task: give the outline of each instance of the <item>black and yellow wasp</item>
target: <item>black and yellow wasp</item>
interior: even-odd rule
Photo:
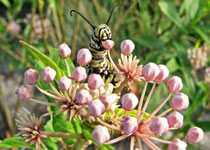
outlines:
[[[116,87],[118,85],[117,83],[116,76],[116,72],[114,72],[114,69],[108,57],[107,56],[107,50],[104,49],[102,45],[102,42],[107,40],[111,40],[112,33],[108,25],[112,16],[114,9],[118,6],[123,4],[116,4],[112,9],[109,17],[106,23],[95,26],[86,19],[82,14],[75,10],[71,10],[70,13],[71,17],[73,12],[78,14],[92,27],[94,31],[89,44],[89,49],[92,55],[92,60],[90,64],[88,66],[88,74],[95,73],[100,74],[105,82],[106,83],[114,83],[112,84]]]

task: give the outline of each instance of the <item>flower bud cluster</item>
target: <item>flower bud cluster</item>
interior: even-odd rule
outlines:
[[[58,54],[66,63],[68,76],[58,77],[55,70],[49,66],[45,67],[41,72],[41,80],[50,85],[50,90],[41,89],[38,84],[40,77],[40,73],[33,69],[28,69],[25,73],[25,80],[28,85],[36,85],[37,89],[44,94],[54,99],[53,103],[39,101],[31,98],[32,90],[28,87],[23,85],[17,90],[18,98],[22,100],[29,100],[51,106],[60,106],[56,114],[63,113],[67,115],[67,120],[71,120],[72,117],[77,117],[83,121],[93,122],[95,127],[92,133],[92,138],[99,144],[111,144],[115,142],[131,136],[131,149],[135,144],[135,140],[142,141],[152,149],[160,149],[151,141],[154,140],[169,144],[168,149],[173,150],[186,149],[188,143],[198,143],[203,137],[203,130],[197,127],[194,127],[189,130],[184,141],[177,139],[169,141],[158,139],[158,136],[165,134],[168,130],[180,128],[182,127],[184,118],[182,114],[178,111],[186,109],[189,105],[189,100],[188,96],[180,91],[183,87],[183,84],[181,78],[174,76],[168,79],[169,71],[165,65],[160,65],[150,62],[143,67],[138,65],[139,60],[132,56],[131,54],[135,47],[134,43],[130,40],[125,40],[120,45],[122,53],[119,63],[120,69],[117,70],[118,75],[125,77],[123,82],[121,82],[119,87],[114,88],[112,83],[105,83],[100,74],[93,73],[89,75],[87,74],[85,66],[91,63],[92,55],[90,51],[84,48],[79,51],[77,55],[77,61],[80,66],[76,67],[71,74],[68,67],[68,62],[65,60],[71,55],[71,51],[67,44],[61,44],[58,49]],[[156,85],[164,83],[166,79],[169,95],[154,111],[149,114],[145,112],[150,101]],[[144,88],[139,99],[136,94],[130,92],[120,95],[120,93],[125,86],[130,85],[135,81],[145,80]],[[114,41],[108,40],[101,43],[104,49],[108,50],[107,54],[114,45]],[[173,98],[170,102],[170,108],[157,115],[156,115],[170,99],[173,94]],[[111,136],[110,133],[114,133],[123,134],[116,139],[110,140]],[[146,92],[148,84],[153,84],[150,92]],[[117,103],[119,99],[121,103]],[[133,110],[137,107],[137,111]]]
[[[199,69],[205,67],[208,55],[209,52],[210,54],[210,49],[205,43],[204,45],[197,49],[188,49],[188,58],[190,61],[193,67],[195,67],[195,69]]]

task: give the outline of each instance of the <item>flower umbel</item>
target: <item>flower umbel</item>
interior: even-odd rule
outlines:
[[[24,141],[29,143],[31,145],[35,145],[35,146],[37,150],[41,150],[41,146],[46,150],[47,148],[44,144],[42,140],[42,138],[46,138],[47,137],[40,132],[42,128],[42,117],[38,118],[34,115],[36,114],[31,114],[28,110],[24,109],[25,113],[25,114],[21,116],[19,115],[18,114],[19,118],[20,119],[16,119],[16,121],[18,128],[21,131],[17,134],[19,134],[24,137]],[[28,145],[24,146],[27,147],[27,146]]]
[[[79,52],[77,62],[81,65],[70,71],[67,59],[71,54],[62,57],[65,62],[67,74],[58,77],[58,73],[53,68],[46,66],[42,72],[42,81],[51,88],[47,89],[42,89],[40,85],[39,72],[33,69],[25,73],[25,77],[28,84],[35,85],[38,90],[45,95],[53,99],[50,103],[31,98],[31,91],[29,87],[25,86],[21,86],[17,91],[18,96],[20,100],[26,100],[50,106],[57,107],[55,114],[62,114],[66,115],[66,121],[71,121],[71,119],[79,119],[81,123],[85,122],[91,128],[95,127],[92,133],[92,138],[100,144],[112,144],[129,137],[131,138],[130,145],[130,150],[134,150],[137,147],[142,150],[142,141],[152,150],[161,150],[160,146],[152,142],[160,142],[158,143],[168,144],[168,149],[173,150],[181,148],[185,150],[188,143],[195,143],[200,141],[203,137],[203,131],[199,128],[191,128],[188,133],[185,142],[178,139],[171,141],[160,139],[158,136],[164,135],[167,131],[181,128],[183,124],[183,117],[179,110],[186,109],[189,105],[189,99],[187,95],[179,92],[183,87],[182,79],[174,75],[168,79],[169,71],[165,65],[158,65],[152,62],[149,63],[144,66],[138,65],[139,61],[136,56],[133,57],[131,53],[135,47],[133,42],[129,40],[123,42],[121,46],[122,50],[121,59],[118,60],[119,64],[119,70],[110,57],[110,49],[115,44],[110,40],[101,43],[107,51],[110,62],[114,67],[114,72],[120,77],[119,87],[114,87],[112,83],[104,82],[100,73],[87,74],[86,66],[92,60],[91,53],[88,49],[84,49]],[[41,139],[43,137],[80,138],[84,138],[82,134],[55,133],[41,132],[41,119],[36,118],[33,114],[26,118],[28,119],[17,120],[19,129],[27,142],[35,145],[37,149],[46,148]],[[152,112],[148,113],[147,109],[157,84],[159,86],[164,85],[167,79],[168,95]],[[140,97],[130,91],[121,95],[122,90],[126,87],[130,86],[136,81],[140,81],[144,86]],[[171,100],[170,107],[160,113],[164,105]],[[120,134],[120,136],[111,140],[111,134]],[[146,92],[150,84],[152,84],[150,91]],[[134,145],[137,140],[138,146]],[[137,111],[133,109],[137,107]],[[170,100],[172,96],[174,97]]]

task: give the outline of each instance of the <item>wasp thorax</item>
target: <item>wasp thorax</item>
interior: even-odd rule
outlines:
[[[94,35],[97,36],[95,37],[101,41],[110,40],[111,38],[111,31],[109,27],[105,24],[103,24],[96,26],[96,27],[94,31]]]

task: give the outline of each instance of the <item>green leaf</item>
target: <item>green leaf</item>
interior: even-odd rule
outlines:
[[[180,68],[180,66],[179,66],[175,57],[171,57],[173,58],[170,58],[166,64],[166,65],[170,72],[174,72]]]
[[[66,76],[67,74],[67,70],[66,65],[64,59],[61,59],[58,55],[58,50],[55,48],[49,47],[49,54],[50,52],[49,56],[59,67],[65,74]],[[70,72],[74,72],[72,71],[76,68],[75,67],[73,63],[70,58],[69,56],[66,60],[67,60],[70,70]]]
[[[186,10],[187,8],[187,13],[190,19],[193,19],[195,16],[198,10],[199,6],[199,0],[185,0],[184,2]]]
[[[209,124],[210,126],[210,121],[198,121],[194,122],[195,125],[203,129],[204,132],[209,132],[210,131]]]
[[[181,19],[178,14],[178,13],[175,8],[175,3],[171,1],[167,1],[169,0],[165,1],[159,1],[158,3],[161,10],[166,16],[180,28],[184,30],[184,27],[182,23]]]
[[[41,61],[42,62],[44,66],[49,66],[55,70],[56,72],[56,78],[57,80],[64,75],[63,71],[61,70],[60,69],[50,58],[42,53],[37,49],[31,45],[23,41],[20,41],[21,44],[25,47],[26,47],[26,48],[31,55],[32,56],[36,59]]]
[[[148,48],[155,49],[162,49],[164,47],[162,41],[154,36],[152,35],[143,35],[135,37],[134,36],[133,40]]]
[[[11,6],[10,2],[8,1],[10,0],[1,0],[1,4],[2,3],[8,8],[12,7]]]
[[[201,27],[199,26],[194,26],[193,28],[196,33],[199,34],[202,39],[207,43],[209,43],[210,39],[209,40],[209,35],[205,33]]]
[[[66,115],[64,115],[63,113],[58,115],[53,116],[53,127],[56,132],[74,133],[82,133],[81,128],[78,121],[74,121],[74,119],[71,120],[71,122],[66,121]],[[76,142],[76,139],[63,139],[65,143],[69,144],[70,145]]]
[[[196,110],[198,110],[198,109],[201,105],[204,102],[208,100],[209,92],[209,90],[205,82],[199,82],[198,85],[201,88],[197,88],[200,90],[197,90],[196,94],[191,104],[185,112],[185,119],[184,117],[185,122],[191,123],[190,120],[191,117]]]
[[[6,148],[19,147],[23,147],[28,143],[24,142],[20,142],[24,139],[21,137],[13,137],[11,138],[7,138],[2,141],[0,141],[0,148]],[[29,147],[28,148],[33,149],[35,148],[31,146],[27,146]]]

